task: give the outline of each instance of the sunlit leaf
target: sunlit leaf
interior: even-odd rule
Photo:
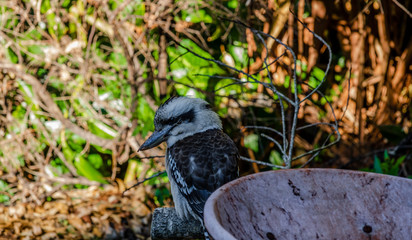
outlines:
[[[238,4],[238,0],[229,0],[228,3],[228,7],[234,9],[236,9],[237,8],[239,3]]]
[[[95,181],[102,183],[107,183],[107,182],[104,178],[104,176],[85,159],[81,156],[75,158],[74,164],[75,166],[78,171],[78,173],[87,178],[90,180]]]
[[[51,7],[50,0],[45,0],[41,2],[40,12],[43,14],[45,14]]]
[[[325,75],[324,71],[321,69],[317,67],[314,67],[309,78],[309,83],[308,81],[309,86],[310,86],[314,88],[318,86]]]
[[[258,135],[254,134],[250,134],[244,138],[244,143],[245,147],[252,149],[254,152],[258,152],[259,148],[258,141]]]
[[[117,136],[117,132],[112,128],[106,124],[97,120],[93,119],[92,119],[88,121],[88,125],[90,132],[100,137],[107,139],[112,139]]]
[[[228,49],[229,52],[236,62],[236,64],[237,68],[241,69],[246,66],[247,66],[248,62],[248,58],[246,49],[242,47],[230,45]]]
[[[275,150],[271,151],[269,159],[272,164],[280,166],[284,164],[281,154],[277,151],[273,151]]]
[[[195,90],[187,87],[191,86],[205,90],[210,86],[211,80],[208,76],[220,75],[226,72],[216,64],[212,62],[202,59],[190,53],[187,53],[187,50],[183,48],[168,47],[167,51],[169,55],[171,73],[179,83],[185,84],[184,85],[176,84],[176,89],[180,95],[187,95],[190,93],[199,98],[202,94]],[[187,48],[203,57],[210,59],[213,59],[213,57],[190,40],[184,38],[180,43]]]

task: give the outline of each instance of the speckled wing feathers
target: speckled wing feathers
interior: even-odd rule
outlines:
[[[203,210],[205,202],[212,192],[224,184],[238,177],[238,169],[237,164],[239,157],[237,148],[231,139],[219,129],[212,129],[185,138],[177,142],[167,150],[168,164],[171,169],[171,176],[178,186],[179,190],[186,199],[194,212],[201,218],[203,218]]]

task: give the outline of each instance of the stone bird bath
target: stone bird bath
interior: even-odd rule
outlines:
[[[240,178],[223,186],[213,193],[206,203],[205,210],[205,225],[213,239],[219,240],[246,239],[266,239],[270,240],[291,239],[391,239],[395,240],[412,239],[412,180],[393,176],[363,172],[329,169],[301,169],[297,170],[282,170],[259,173]]]

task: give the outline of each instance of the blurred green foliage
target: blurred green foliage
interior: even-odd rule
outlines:
[[[398,176],[401,168],[401,166],[404,162],[406,155],[400,156],[402,157],[394,158],[390,157],[387,150],[385,150],[382,159],[375,155],[374,159],[373,168],[365,168],[361,170],[365,171],[372,172],[383,174],[386,174],[396,176]],[[412,179],[412,175],[408,177]]]
[[[123,6],[124,1],[114,0],[93,4],[84,0],[40,1],[41,6],[33,5],[33,1],[24,0],[19,3],[28,15],[29,21],[8,4],[0,4],[2,34],[0,38],[1,53],[8,62],[24,66],[26,71],[42,83],[65,118],[96,136],[104,139],[124,141],[120,138],[126,129],[133,127],[131,135],[143,139],[154,130],[153,121],[156,107],[166,98],[173,95],[188,95],[209,100],[226,122],[229,110],[228,98],[258,102],[278,101],[277,97],[263,90],[249,78],[221,65],[200,58],[188,52],[186,48],[207,59],[219,60],[237,69],[249,69],[257,61],[264,49],[255,37],[257,47],[250,58],[248,52],[250,45],[243,30],[219,18],[225,14],[232,18],[234,13],[242,19],[249,19],[250,13],[244,2],[237,0],[227,0],[218,2],[173,0],[174,9],[162,9],[161,14],[155,12],[147,1],[137,0]],[[11,91],[7,97],[11,105],[10,110],[12,121],[0,130],[5,137],[19,139],[24,147],[12,145],[0,149],[2,172],[17,174],[17,170],[29,164],[37,164],[50,169],[53,176],[67,176],[70,172],[66,164],[70,164],[80,176],[104,184],[111,182],[113,159],[118,159],[112,148],[89,143],[82,137],[65,128],[39,99],[30,84],[19,78],[10,78]],[[246,117],[240,120],[243,125],[253,124],[280,129],[280,115],[272,104],[241,109]],[[129,160],[118,167],[117,178],[130,179],[145,174],[149,177],[160,170],[153,158],[145,163],[130,151]],[[343,90],[341,84],[345,78],[343,70],[325,82],[321,89],[325,96],[309,100],[319,107],[317,118],[321,119],[327,116],[326,101],[334,101]],[[166,50],[168,60],[166,97],[161,96],[158,79],[159,39],[165,30],[152,17],[159,17],[162,24],[173,22],[169,28]],[[314,66],[310,71],[304,62],[298,61],[297,80],[306,84],[311,88],[316,87],[325,76],[324,67]],[[167,176],[163,176],[144,183],[155,187],[154,200],[157,205],[163,205],[170,194],[166,187]],[[390,174],[398,172],[403,159],[392,160],[385,157],[382,161],[376,158],[373,171]],[[294,90],[290,72],[285,69],[286,74],[276,84],[277,90],[287,95],[292,93],[305,94],[301,84]],[[250,149],[257,155],[265,150],[261,145],[259,134],[251,133],[244,137],[244,147]],[[383,135],[394,143],[405,135],[400,126],[380,126]],[[279,166],[283,164],[281,153],[275,150],[271,150],[261,158]],[[260,65],[252,76],[259,81],[266,83],[274,83]],[[135,78],[144,79],[140,82],[131,82],[128,57],[132,58]],[[337,66],[344,69],[347,60],[341,55],[333,55]],[[27,154],[39,154],[47,160],[39,163],[27,158]],[[13,195],[6,181],[0,180],[0,191]],[[10,199],[9,195],[0,193],[0,202],[6,202]],[[251,22],[260,30],[264,24],[255,19]],[[228,126],[228,132],[239,133],[237,126]],[[133,162],[138,166],[130,171],[126,170]],[[114,20],[110,23],[110,16],[119,10]],[[53,148],[59,149],[63,155],[54,154]],[[33,138],[24,138],[29,132]],[[143,164],[150,165],[147,170],[143,168]],[[306,8],[305,17],[311,15]],[[163,19],[163,14],[173,17]],[[308,139],[316,134],[310,133]]]
[[[398,176],[399,170],[400,170],[400,166],[404,160],[406,156],[402,156],[396,159],[390,158],[386,150],[384,153],[384,157],[382,161],[376,156],[375,155],[374,162],[374,166],[373,168],[374,172],[378,173],[387,174],[391,175]]]
[[[260,137],[256,134],[250,134],[244,138],[244,144],[246,148],[250,148],[251,149],[255,152],[258,152],[259,150],[259,144],[258,138]]]
[[[0,180],[0,203],[8,203],[9,199],[10,201],[10,196],[14,195],[13,194],[6,181]],[[5,194],[6,193],[8,194]]]
[[[206,75],[211,76],[223,74],[225,73],[216,63],[210,62],[193,55],[194,54],[187,53],[187,50],[181,47],[176,48],[174,47],[167,47],[167,52],[169,57],[170,69],[174,80],[182,84],[176,85],[176,90],[179,95],[183,96],[187,95],[190,90],[196,98],[204,98],[203,94],[186,86],[193,86],[196,88],[203,90],[207,90],[209,84],[213,84],[213,81],[208,77],[202,77],[198,75]],[[203,57],[208,58],[212,58],[212,56],[188,39],[184,39],[180,44]]]
[[[27,65],[27,72],[46,84],[47,90],[65,118],[87,130],[94,135],[104,139],[116,139],[121,128],[136,120],[138,124],[131,135],[145,138],[154,129],[153,122],[155,110],[147,98],[153,98],[158,105],[164,100],[159,98],[159,91],[150,81],[141,87],[146,88],[146,94],[140,92],[133,96],[130,82],[128,80],[129,71],[127,58],[118,39],[113,38],[114,30],[98,5],[89,4],[82,0],[66,0],[58,2],[45,0],[39,6],[39,16],[33,15],[30,22],[22,21],[13,8],[3,4],[0,7],[2,18],[2,27],[11,41],[7,44],[3,39],[0,46],[5,47],[4,56],[10,63]],[[35,141],[25,144],[36,144],[35,148],[30,150],[46,155],[56,145],[66,160],[52,153],[46,167],[51,175],[56,177],[70,174],[67,164],[73,165],[79,175],[104,184],[109,183],[112,172],[112,149],[90,144],[82,137],[64,128],[61,122],[47,113],[30,85],[22,79],[16,79],[17,87],[14,91],[22,97],[21,101],[13,103],[11,114],[15,122],[6,129],[5,136],[20,134],[31,128],[36,135]],[[170,69],[167,78],[176,82],[173,88],[168,88],[168,95],[189,95],[201,98],[206,98],[204,93],[218,90],[221,95],[239,94],[246,89],[236,84],[226,87],[232,80],[216,80],[214,76],[229,75],[228,71],[215,63],[201,59],[187,52],[184,48],[170,44],[166,49]],[[236,68],[242,68],[247,65],[248,58],[246,52],[247,45],[234,28],[233,40],[222,44],[220,37],[224,34],[222,22],[213,15],[213,10],[201,1],[192,1],[173,16],[176,23],[206,24],[212,31],[208,40],[213,45],[225,44],[229,57],[234,59]],[[129,27],[135,27],[146,31],[148,40],[146,47],[156,61],[159,57],[157,42],[159,38],[159,32],[154,30],[146,30],[148,9],[145,2],[138,0],[130,3],[119,12],[118,19],[126,19]],[[4,172],[13,172],[26,164],[36,164],[27,160],[24,152],[16,150],[16,154],[8,156],[5,151],[0,150],[0,156],[5,157],[1,164]],[[163,205],[170,194],[164,184],[168,181],[167,175],[145,183],[158,186],[155,195],[156,204]],[[206,58],[219,59],[220,52],[208,52],[191,39],[182,36],[181,45]],[[157,74],[158,69],[150,69],[144,55],[137,55],[136,61],[142,68],[141,76],[147,79],[152,73]],[[111,11],[115,11],[122,6],[123,1],[109,0],[107,5]],[[222,1],[228,9],[236,9],[239,4],[238,0]],[[151,159],[151,166],[144,173],[148,175],[156,173],[157,167]],[[123,39],[132,47],[137,40],[131,34]],[[7,192],[7,182],[1,181],[0,191]],[[133,170],[133,175],[138,176],[143,172],[139,167]],[[37,8],[28,1],[22,1],[27,8]],[[0,194],[1,202],[8,201],[8,196]],[[216,98],[215,106],[222,102],[222,98]],[[88,61],[89,68],[83,71],[82,67]],[[132,102],[137,102],[136,108],[131,110]],[[124,170],[118,174],[127,179]],[[91,35],[91,26],[95,28],[95,35]],[[135,44],[137,52],[143,45]],[[13,157],[11,164],[7,160]],[[226,108],[220,113],[227,113]],[[137,164],[142,167],[142,161]]]

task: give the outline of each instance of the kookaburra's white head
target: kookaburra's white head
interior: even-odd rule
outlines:
[[[207,102],[201,99],[184,97],[172,97],[160,106],[156,112],[154,121],[155,129],[153,133],[141,146],[139,150],[146,150],[154,147],[165,141],[169,148],[177,141],[191,135],[211,129],[222,129],[222,124],[217,114],[212,110]]]

